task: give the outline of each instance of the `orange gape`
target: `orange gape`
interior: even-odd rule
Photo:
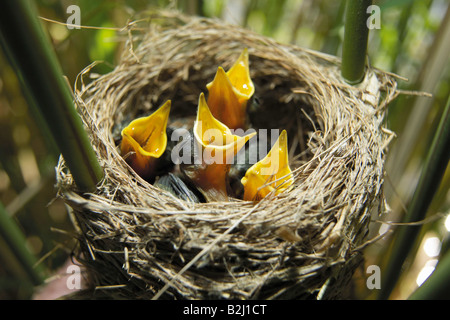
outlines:
[[[219,66],[214,79],[211,83],[207,84],[207,88],[209,92],[208,100],[207,102],[213,116],[231,129],[245,128],[246,122],[246,111],[247,103],[252,96],[255,90],[254,85],[250,77],[249,66],[249,59],[248,50],[244,49],[240,56],[227,73],[223,68]]]
[[[165,104],[148,117],[144,117],[133,120],[127,127],[122,130],[121,152],[132,169],[144,179],[150,179],[154,178],[154,171],[157,159],[161,157],[165,150],[167,145],[167,137],[166,130],[172,101],[168,100]]]
[[[201,160],[201,164],[186,164],[182,166],[183,172],[196,186],[202,193],[208,201],[228,201],[227,182],[227,176],[232,160],[239,150],[244,146],[246,142],[256,134],[255,132],[242,137],[232,134],[229,128],[214,117],[209,109],[203,93],[201,93],[198,106],[197,117],[194,127],[194,139],[200,151]]]
[[[261,160],[248,169],[241,181],[244,186],[244,200],[251,201],[256,201],[260,200],[272,192],[277,194],[289,188],[293,182],[293,177],[292,172],[289,166],[287,143],[287,134],[284,129],[276,142],[269,152],[266,157]]]

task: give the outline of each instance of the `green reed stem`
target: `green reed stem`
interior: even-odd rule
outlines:
[[[76,184],[81,191],[92,192],[102,177],[103,173],[91,145],[80,118],[74,106],[71,91],[64,79],[56,55],[53,50],[47,35],[44,31],[38,19],[37,12],[32,1],[22,0],[2,0],[0,4],[0,42],[6,54],[18,76],[22,85],[24,93],[31,101],[29,105],[36,105],[43,117],[50,131],[72,174]]]
[[[367,8],[372,4],[372,0],[347,0],[345,10],[345,24],[342,54],[342,60],[341,73],[346,82],[350,84],[358,84],[363,80],[365,73],[365,69],[369,29],[367,26],[367,22],[369,15],[367,12]]]
[[[430,149],[428,154],[417,186],[406,215],[403,222],[407,223],[420,221],[424,219],[430,204],[439,186],[447,167],[450,155],[450,97],[449,97]],[[415,240],[420,230],[421,226],[399,226],[396,235],[388,264],[386,269],[383,273],[383,280],[381,290],[379,295],[379,299],[387,299],[395,285],[400,275],[403,264],[415,243]]]
[[[4,240],[26,273],[33,284],[38,285],[43,283],[43,274],[41,269],[34,267],[37,260],[26,247],[26,240],[21,230],[9,215],[2,204],[0,202],[0,235]]]

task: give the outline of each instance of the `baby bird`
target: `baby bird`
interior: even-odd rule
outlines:
[[[195,151],[191,163],[184,163],[180,164],[180,170],[187,178],[191,180],[196,187],[204,196],[208,202],[217,201],[228,201],[228,172],[233,159],[238,152],[245,144],[250,139],[257,133],[255,132],[241,137],[237,135],[233,135],[228,127],[216,119],[212,114],[205,99],[204,94],[201,92],[198,105],[197,116],[193,130],[193,142]]]
[[[151,181],[159,174],[161,166],[165,166],[161,157],[165,152],[167,144],[167,137],[166,130],[172,101],[168,100],[157,110],[152,114],[146,117],[142,117],[131,121],[129,125],[123,129],[121,133],[122,139],[120,147],[122,155],[133,170],[144,179]]]
[[[244,193],[243,200],[250,201],[258,201],[262,199],[272,192],[276,194],[288,189],[292,184],[294,179],[289,164],[287,142],[287,135],[286,130],[283,130],[276,142],[266,156],[248,169],[245,175],[241,180],[241,182],[244,187]]]
[[[249,59],[248,50],[245,48],[237,60],[227,73],[222,67],[218,67],[214,80],[206,85],[209,93],[207,102],[213,116],[224,124],[230,129],[245,128],[247,119],[246,114],[247,103],[254,93],[255,89],[254,85],[250,77],[249,66]]]
[[[165,190],[169,192],[178,198],[186,201],[194,203],[198,203],[201,201],[199,198],[191,189],[181,178],[174,174],[169,172],[169,173],[158,178],[154,185],[159,188]]]

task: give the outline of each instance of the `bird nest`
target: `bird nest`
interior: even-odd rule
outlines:
[[[384,209],[382,189],[386,148],[393,134],[383,127],[386,106],[397,94],[394,76],[369,67],[364,82],[358,86],[350,86],[340,77],[340,61],[335,57],[277,42],[239,27],[204,18],[188,17],[175,13],[154,14],[141,38],[128,43],[120,61],[113,71],[99,77],[75,92],[77,105],[104,173],[104,178],[94,193],[86,194],[79,192],[62,158],[57,167],[58,193],[70,207],[78,235],[77,259],[86,268],[88,276],[85,297],[103,297],[137,299],[329,299],[342,297],[353,273],[363,259],[362,250],[366,243],[372,213],[378,214]],[[289,191],[270,195],[257,202],[233,199],[229,201],[200,203],[185,201],[141,178],[129,166],[120,153],[120,130],[132,119],[152,112],[169,99],[173,102],[169,122],[188,124],[195,117],[199,94],[206,91],[205,85],[212,80],[219,65],[229,69],[244,47],[248,49],[251,76],[255,86],[255,97],[247,109],[251,127],[257,129],[286,129],[289,141],[289,160],[295,181]]]

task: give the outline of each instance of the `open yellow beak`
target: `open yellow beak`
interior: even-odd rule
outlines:
[[[132,167],[135,172],[145,179],[152,178],[155,164],[155,160],[161,157],[165,150],[167,145],[167,136],[166,131],[171,105],[171,101],[169,100],[152,114],[146,117],[142,117],[134,120],[125,128],[122,131],[121,152],[123,156],[129,154],[126,158],[127,163]]]
[[[227,184],[227,175],[234,157],[244,144],[257,133],[255,132],[242,137],[232,134],[229,128],[218,120],[214,118],[207,104],[203,92],[200,96],[197,114],[197,118],[193,128],[195,142],[201,152],[202,162],[200,166],[193,166],[184,171],[187,176],[192,180],[208,201],[228,201]]]
[[[248,100],[251,98],[255,90],[254,85],[250,77],[249,66],[249,59],[248,50],[245,48],[237,60],[226,74],[223,68],[219,66],[214,79],[211,83],[207,84],[207,88],[209,92],[208,101],[208,105],[214,117],[225,124],[228,128],[233,129],[244,128],[246,120],[246,109]]]
[[[287,134],[284,129],[276,142],[265,158],[261,160],[248,169],[241,181],[244,186],[244,200],[249,201],[259,201],[273,191],[277,194],[289,188],[293,182],[293,177],[292,172],[289,166],[287,142]]]

